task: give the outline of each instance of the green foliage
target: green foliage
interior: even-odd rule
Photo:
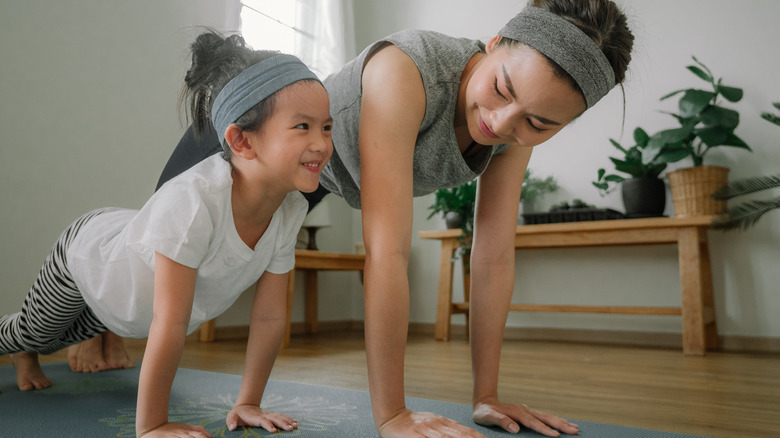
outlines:
[[[743,89],[724,85],[721,78],[716,79],[708,67],[694,57],[695,65],[686,66],[688,70],[704,81],[708,82],[712,90],[689,89],[677,90],[662,97],[663,100],[679,95],[678,113],[667,113],[676,119],[680,126],[675,128],[663,130],[651,136],[642,152],[642,163],[649,164],[655,162],[674,162],[690,156],[694,166],[701,166],[707,153],[714,147],[729,146],[751,151],[750,147],[734,133],[740,119],[739,112],[719,105],[719,97],[731,102],[738,102],[743,98]]]
[[[439,189],[435,193],[434,203],[429,208],[430,212],[428,219],[439,213],[443,215],[449,212],[455,212],[460,214],[464,218],[464,223],[468,222],[472,227],[476,197],[476,180],[475,180],[456,187]]]
[[[533,176],[530,168],[525,171],[522,187],[520,200],[532,204],[538,199],[547,194],[557,191],[559,187],[553,176],[548,176],[545,178],[538,178]]]
[[[599,190],[602,197],[616,189],[619,184],[628,179],[639,178],[657,178],[667,168],[667,163],[681,159],[688,155],[684,151],[677,149],[665,150],[658,154],[649,162],[643,162],[643,152],[647,147],[650,141],[650,137],[642,127],[637,127],[632,134],[636,145],[626,148],[613,139],[609,139],[612,145],[623,154],[622,158],[608,157],[614,165],[616,171],[624,174],[608,173],[605,168],[600,168],[597,173],[597,179],[591,183]]]
[[[737,206],[729,208],[725,213],[715,218],[713,222],[713,228],[724,230],[747,229],[753,226],[767,212],[780,207],[780,197],[767,200],[754,200],[745,202]],[[762,176],[743,179],[728,184],[713,195],[714,199],[727,200],[737,196],[774,188],[780,187],[780,174],[771,176]]]
[[[725,213],[715,218],[713,222],[713,228],[724,230],[747,229],[751,227],[766,213],[780,207],[780,196],[773,199],[748,201],[734,207],[728,208]],[[776,175],[753,177],[735,181],[728,184],[715,193],[713,197],[719,200],[727,200],[744,195],[774,188],[780,187],[780,174]],[[780,127],[780,116],[765,111],[760,117]],[[780,101],[773,104],[776,109],[780,111]]]

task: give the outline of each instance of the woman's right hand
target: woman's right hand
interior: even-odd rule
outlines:
[[[200,426],[196,426],[180,423],[175,423],[167,422],[153,429],[138,435],[138,437],[151,438],[168,438],[172,437],[201,438],[212,438],[212,435],[208,433],[204,427]]]
[[[378,427],[379,434],[383,438],[400,438],[443,437],[441,436],[454,437],[486,438],[484,436],[473,429],[469,428],[449,419],[429,412],[414,412],[407,409],[403,409],[394,416]]]

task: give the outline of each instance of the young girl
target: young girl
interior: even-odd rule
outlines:
[[[624,80],[634,42],[624,14],[610,0],[534,0],[486,43],[424,31],[402,31],[370,45],[359,56],[324,81],[330,97],[334,124],[334,156],[321,175],[319,194],[330,191],[344,198],[351,206],[362,209],[363,238],[366,247],[365,284],[365,327],[370,391],[375,424],[383,437],[438,436],[479,436],[472,430],[435,415],[413,412],[405,408],[403,362],[409,314],[409,286],[407,272],[412,234],[412,198],[478,179],[478,193],[471,261],[470,336],[474,382],[472,403],[474,421],[516,432],[523,426],[550,436],[577,433],[577,427],[559,418],[523,406],[499,401],[498,373],[503,333],[514,284],[516,218],[523,176],[534,146],[544,143]],[[216,141],[185,135],[162,174],[163,181],[214,152]]]
[[[60,237],[23,305],[21,312],[0,318],[0,354],[11,353],[20,389],[39,389],[50,385],[37,362],[37,353],[49,353],[92,337],[108,329],[123,337],[148,337],[139,380],[136,425],[137,436],[209,436],[204,428],[168,422],[169,395],[187,333],[226,310],[248,286],[257,283],[252,306],[244,376],[235,406],[227,416],[228,427],[259,426],[271,431],[298,427],[293,419],[258,407],[285,328],[287,273],[293,268],[296,237],[308,207],[299,191],[310,192],[317,188],[320,172],[332,154],[331,123],[328,95],[316,76],[294,56],[249,50],[239,36],[224,38],[210,31],[198,37],[192,46],[192,65],[185,78],[185,96],[196,128],[213,124],[221,134],[223,153],[203,161],[164,185],[140,210],[104,209],[91,212],[75,221]]]

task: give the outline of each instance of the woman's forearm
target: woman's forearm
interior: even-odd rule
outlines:
[[[510,262],[506,260],[499,263],[493,262],[481,262],[479,253],[472,255],[471,264],[471,278],[472,286],[470,300],[470,333],[473,377],[474,381],[473,401],[476,402],[485,398],[497,396],[499,366],[504,330],[513,290],[514,278],[514,258]]]
[[[409,291],[406,258],[399,256],[383,258],[367,256],[364,281],[365,291],[365,329],[369,384],[374,420],[377,428],[406,406],[404,400],[404,358],[409,316]]]

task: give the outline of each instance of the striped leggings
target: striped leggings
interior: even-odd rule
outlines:
[[[92,218],[111,209],[98,209],[85,214],[70,225],[61,235],[47,257],[35,282],[28,293],[20,312],[0,317],[0,354],[14,353],[23,351],[49,354],[68,346],[90,339],[107,330],[87,306],[68,269],[66,255],[68,248],[82,226]]]

